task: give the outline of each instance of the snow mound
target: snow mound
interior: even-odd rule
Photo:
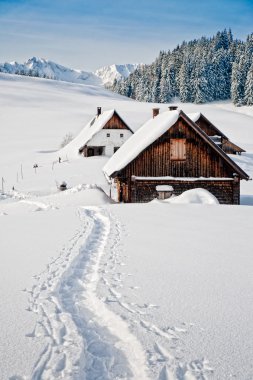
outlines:
[[[216,197],[208,191],[204,189],[200,188],[196,188],[198,189],[192,189],[184,192],[180,195],[161,201],[166,203],[183,204],[211,204],[209,205],[219,204],[219,203]]]
[[[3,200],[7,199],[9,196],[6,194],[4,194],[0,193],[0,201]]]

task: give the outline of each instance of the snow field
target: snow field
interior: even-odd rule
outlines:
[[[103,157],[73,160],[62,155],[62,164],[57,163],[61,152],[57,150],[65,134],[71,131],[75,136],[94,115],[97,106],[107,109],[115,108],[134,130],[151,117],[152,104],[138,103],[108,92],[102,88],[31,78],[22,78],[1,74],[0,102],[1,106],[0,127],[3,132],[0,141],[0,175],[5,178],[6,195],[0,197],[0,255],[1,265],[0,288],[0,379],[22,380],[49,379],[152,379],[156,380],[223,379],[234,378],[240,380],[253,378],[251,362],[253,357],[252,292],[252,208],[245,206],[220,206],[206,193],[189,193],[170,201],[141,205],[113,205],[103,190],[108,193],[109,187],[101,171],[107,159]],[[249,150],[247,154],[234,158],[248,174],[253,175],[253,139],[252,116],[242,114],[224,101],[202,106],[182,104],[184,112],[202,112],[236,143]],[[252,205],[253,181],[242,181],[242,203]],[[68,190],[59,193],[56,186],[63,181],[67,182]],[[175,202],[215,204],[169,204]],[[32,167],[35,161],[38,165],[37,173]],[[162,113],[168,105],[160,105]]]
[[[174,205],[164,204],[109,206],[123,226],[122,231],[121,246],[116,259],[104,256],[103,261],[107,287],[104,286],[105,281],[102,277],[98,290],[112,310],[129,323],[130,329],[139,339],[147,353],[148,366],[152,372],[151,378],[158,379],[170,378],[175,379],[226,379],[232,377],[239,379],[247,379],[252,377],[251,357],[253,353],[252,336],[253,331],[252,312],[253,281],[251,273],[252,261],[251,249],[253,241],[251,237],[252,211],[250,207],[223,206],[216,205]]]
[[[0,379],[5,380],[16,374],[24,375],[28,379],[34,365],[38,358],[38,354],[43,350],[44,342],[39,336],[32,338],[28,337],[37,321],[37,314],[30,313],[30,300],[35,277],[46,269],[48,263],[57,256],[63,247],[74,235],[79,226],[79,221],[75,213],[71,210],[50,210],[39,212],[34,212],[39,205],[28,205],[19,202],[15,203],[4,206],[4,211],[0,218],[0,229],[1,233],[0,246],[1,273],[0,280],[0,321],[1,325],[0,342]],[[67,219],[71,226],[61,221]]]

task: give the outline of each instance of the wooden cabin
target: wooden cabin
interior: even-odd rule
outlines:
[[[227,136],[222,132],[209,120],[201,113],[195,113],[193,114],[189,114],[190,119],[196,123],[217,145],[219,145],[222,150],[228,154],[239,154],[239,156],[242,152],[246,151],[235,144],[231,142]]]
[[[205,132],[182,111],[168,111],[157,115],[146,123],[124,144],[106,164],[103,170],[107,178],[113,179],[117,185],[117,196],[119,202],[147,202],[158,197],[157,186],[164,185],[173,186],[175,196],[185,191],[194,188],[203,188],[209,191],[223,204],[240,204],[240,179],[249,180],[248,176]]]
[[[115,110],[106,111],[102,113],[101,107],[97,107],[97,114],[88,125],[86,125],[82,133],[82,145],[79,149],[79,153],[85,157],[105,155],[110,157],[118,150],[133,133],[131,129]]]

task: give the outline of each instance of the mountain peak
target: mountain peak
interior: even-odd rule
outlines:
[[[49,61],[43,58],[38,57],[34,56],[30,58],[24,63],[30,64],[31,63],[48,63]]]
[[[112,85],[115,79],[119,81],[127,78],[131,73],[135,71],[139,64],[113,64],[109,66],[105,66],[97,70],[93,73],[80,70],[71,69],[41,57],[32,56],[32,57],[22,64],[15,61],[9,63],[7,62],[0,64],[0,72],[11,74],[23,75],[70,82],[97,85]]]
[[[109,85],[113,84],[114,80],[121,80],[125,79],[139,67],[141,65],[136,63],[134,64],[113,64],[109,66],[105,66],[95,71],[95,75],[96,75],[101,78],[102,81],[104,85]]]
[[[27,76],[38,77],[55,80],[70,82],[75,83],[79,83],[96,85],[101,84],[101,80],[96,76],[92,73],[68,68],[47,59],[34,56],[25,61],[22,65],[15,61],[10,63],[6,62],[0,65],[0,71],[9,74],[25,75]]]

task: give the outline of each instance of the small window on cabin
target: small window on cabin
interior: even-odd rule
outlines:
[[[186,139],[170,139],[170,156],[171,160],[185,160],[186,158]]]
[[[124,136],[124,134],[122,133],[120,133],[120,137],[123,138]]]
[[[107,133],[107,137],[110,137],[110,133]]]

